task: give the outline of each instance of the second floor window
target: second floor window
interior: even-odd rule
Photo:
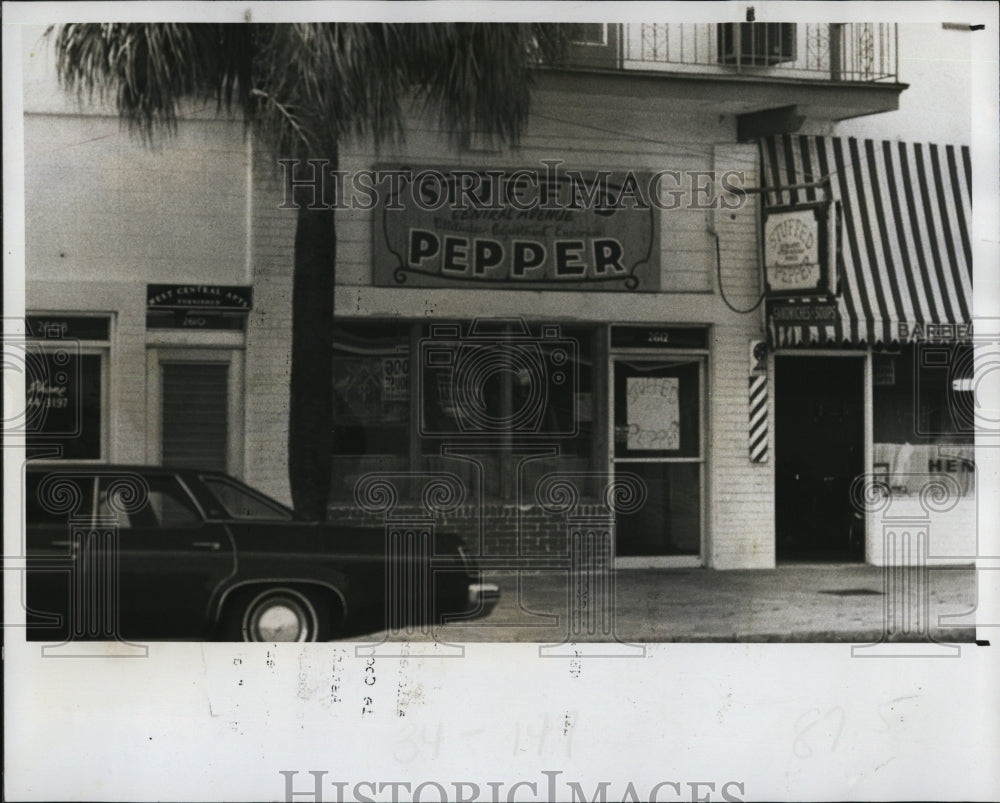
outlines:
[[[607,25],[604,23],[575,23],[569,25],[569,39],[573,44],[596,45],[605,45],[607,42]]]

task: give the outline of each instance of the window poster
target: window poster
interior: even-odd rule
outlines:
[[[384,403],[395,402],[406,402],[409,398],[409,359],[407,355],[382,358],[383,391],[382,396]]]
[[[679,381],[678,377],[629,377],[627,381],[627,419],[628,425],[627,448],[631,450],[675,450],[680,448]]]

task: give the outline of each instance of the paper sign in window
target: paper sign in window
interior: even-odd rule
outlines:
[[[627,448],[631,450],[676,450],[680,448],[679,395],[679,377],[628,377],[627,382],[627,419],[628,425]]]
[[[393,357],[382,358],[383,396],[383,403],[392,402],[405,402],[409,400],[409,359],[407,355]]]

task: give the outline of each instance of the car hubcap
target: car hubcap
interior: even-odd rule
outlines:
[[[281,597],[266,601],[257,606],[252,607],[248,617],[246,632],[250,640],[267,642],[304,641],[311,639],[310,624],[310,617],[305,607],[296,599],[289,597]]]

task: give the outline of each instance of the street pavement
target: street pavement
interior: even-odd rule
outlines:
[[[863,564],[799,564],[765,570],[660,569],[621,569],[614,571],[614,605],[603,603],[611,598],[593,581],[576,574],[574,583],[567,572],[492,573],[483,577],[500,585],[502,597],[489,617],[439,626],[430,633],[418,631],[381,632],[375,640],[434,640],[452,642],[538,642],[545,643],[609,641],[639,642],[760,641],[871,643],[881,641],[967,643],[976,640],[971,612],[976,606],[976,573],[972,567],[934,567],[922,573],[915,568],[886,569]]]

